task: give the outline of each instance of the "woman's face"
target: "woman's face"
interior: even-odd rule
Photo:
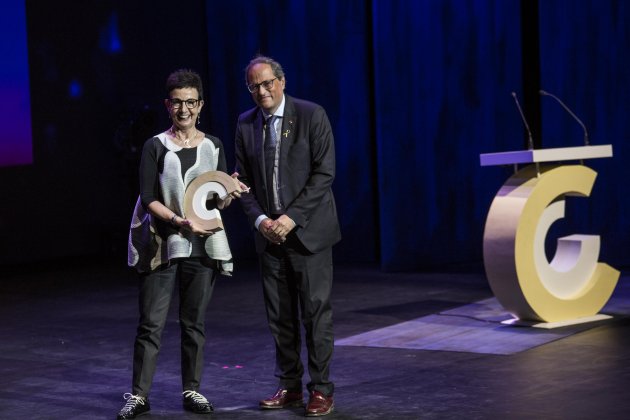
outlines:
[[[194,128],[195,124],[203,106],[203,101],[199,99],[199,95],[196,88],[183,88],[171,90],[169,98],[164,101],[175,128],[181,130],[186,130]]]

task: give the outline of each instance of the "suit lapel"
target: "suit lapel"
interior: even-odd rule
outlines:
[[[285,95],[286,100],[284,114],[282,120],[282,129],[280,135],[281,139],[280,144],[280,163],[282,169],[287,161],[288,152],[291,146],[293,145],[297,128],[297,121],[295,109],[292,101],[289,96]]]
[[[293,147],[295,141],[297,130],[297,118],[294,105],[290,97],[285,96],[286,99],[284,113],[282,120],[282,127],[280,135],[279,171],[279,176],[281,185],[286,185],[284,184],[291,181],[287,178],[288,164],[288,157],[290,149]],[[281,201],[286,204],[288,200],[284,196],[286,188],[280,188]]]

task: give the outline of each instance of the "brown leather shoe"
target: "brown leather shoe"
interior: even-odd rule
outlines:
[[[303,400],[303,394],[301,391],[297,392],[290,391],[286,389],[279,388],[273,396],[267,399],[259,401],[259,407],[262,409],[281,409],[287,407],[301,407],[304,405]]]
[[[334,404],[332,395],[327,397],[319,391],[312,391],[310,395],[308,403],[305,410],[305,415],[308,417],[324,416],[330,414],[333,410]]]

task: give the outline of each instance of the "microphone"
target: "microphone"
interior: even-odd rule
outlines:
[[[589,141],[588,134],[586,127],[580,119],[556,96],[543,90],[539,90],[540,95],[547,96],[549,96],[555,99],[581,126],[584,132],[584,143],[587,147],[589,145]]]
[[[511,93],[513,97],[521,117],[525,127],[528,133],[528,144],[529,150],[533,150],[534,148],[532,134],[527,122],[518,100],[515,92]]]

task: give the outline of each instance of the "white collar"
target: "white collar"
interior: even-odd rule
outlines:
[[[282,100],[279,106],[273,114],[269,114],[265,112],[265,111],[261,109],[263,114],[264,120],[266,120],[272,115],[279,117],[283,117],[284,114],[285,102],[286,97],[283,92],[283,95]]]

